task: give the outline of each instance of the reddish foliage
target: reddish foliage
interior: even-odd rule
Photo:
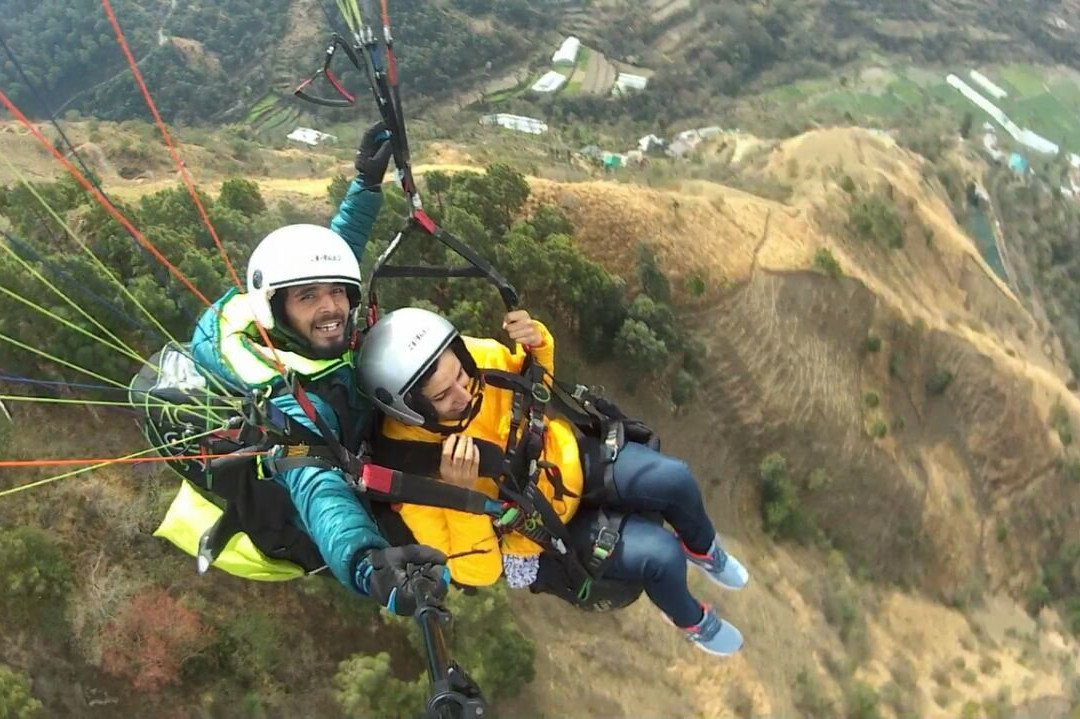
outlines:
[[[137,690],[152,692],[178,681],[182,661],[207,645],[210,639],[207,629],[195,612],[189,609],[161,589],[153,589],[133,597],[115,619],[104,629],[101,639],[103,648],[102,666],[105,671],[128,679]]]

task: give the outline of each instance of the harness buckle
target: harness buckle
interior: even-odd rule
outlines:
[[[504,511],[493,523],[497,532],[508,533],[525,523],[525,514],[516,506],[508,503],[504,503]]]
[[[291,457],[308,456],[310,453],[310,449],[309,445],[302,443],[295,444],[288,444],[284,446],[284,456]]]
[[[620,533],[616,530],[609,527],[601,527],[593,544],[594,555],[598,549],[602,551],[605,557],[611,553],[620,540]]]
[[[617,421],[613,421],[609,424],[603,444],[605,452],[603,460],[605,464],[610,464],[615,462],[619,453],[621,423]]]
[[[604,564],[610,557],[619,541],[621,536],[618,531],[609,527],[603,526],[599,530],[593,543],[592,550],[587,563],[590,572],[594,573],[598,573]]]
[[[531,392],[533,400],[539,403],[544,404],[548,403],[551,398],[551,392],[550,388],[542,382],[537,382],[532,385]]]

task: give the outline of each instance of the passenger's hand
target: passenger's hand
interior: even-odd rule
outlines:
[[[508,333],[511,340],[525,346],[532,347],[542,346],[543,338],[538,325],[525,310],[513,310],[504,316],[503,327]]]
[[[438,476],[444,481],[461,487],[472,488],[478,478],[480,457],[479,449],[471,437],[460,435],[450,435],[444,441]]]

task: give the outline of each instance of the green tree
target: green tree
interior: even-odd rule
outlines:
[[[42,703],[35,698],[31,692],[30,682],[28,677],[6,665],[0,663],[0,719],[31,719],[39,715],[42,709]]]
[[[521,211],[530,194],[530,189],[528,183],[523,175],[505,163],[494,163],[487,168],[486,181],[488,185],[488,195],[491,201],[500,214],[504,230],[509,230],[517,213]]]
[[[669,351],[677,351],[681,346],[681,339],[676,319],[669,305],[659,303],[647,294],[638,294],[628,308],[627,313],[630,318],[638,320],[646,324],[661,341],[665,344]]]
[[[253,217],[266,211],[266,206],[257,183],[253,181],[241,178],[229,178],[223,182],[219,195],[219,203],[224,206],[238,211],[248,218]]]
[[[538,206],[529,220],[529,224],[535,228],[538,239],[543,240],[552,235],[559,234],[572,236],[574,231],[573,224],[560,207],[545,203]]]
[[[672,401],[675,405],[677,410],[692,401],[698,389],[698,382],[696,378],[684,369],[680,368],[676,374],[672,384],[671,397]]]
[[[408,683],[394,676],[391,669],[389,656],[385,651],[375,655],[356,654],[341,663],[333,679],[336,699],[345,711],[347,716],[362,719],[377,717],[388,719],[409,719],[422,714],[426,695],[426,682],[422,677]]]
[[[448,634],[454,658],[462,665],[483,690],[486,697],[495,700],[517,696],[525,685],[535,678],[535,645],[520,631],[504,585],[498,585],[488,588],[481,588],[475,596],[467,596],[461,592],[452,592],[448,598],[448,605],[453,615],[453,622]]]
[[[2,615],[11,621],[41,620],[47,622],[57,622],[62,620],[63,611],[72,585],[71,572],[58,547],[48,535],[29,526],[0,531],[0,606],[3,610]]]
[[[815,532],[813,524],[801,510],[797,487],[788,474],[787,463],[782,454],[774,452],[766,456],[760,464],[759,473],[762,501],[761,509],[764,529],[775,537],[793,539],[804,541],[813,537]]]
[[[638,277],[644,292],[658,303],[670,304],[671,298],[670,282],[659,267],[655,253],[652,247],[642,242],[637,249],[637,261]]]
[[[344,175],[338,174],[333,177],[327,189],[328,195],[328,202],[336,210],[344,199],[348,190],[350,182]]]
[[[660,372],[667,363],[668,351],[666,346],[647,325],[639,320],[628,318],[614,339],[614,351],[637,372],[650,375]]]
[[[434,197],[440,214],[445,211],[444,204],[444,197],[451,187],[452,183],[450,175],[443,171],[433,170],[424,175],[425,190]]]

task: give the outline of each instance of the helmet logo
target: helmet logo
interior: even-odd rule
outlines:
[[[341,259],[341,255],[321,254],[317,254],[312,257],[312,262],[339,262]]]
[[[252,277],[252,285],[255,290],[260,290],[263,283],[263,274],[261,270],[255,270]]]
[[[415,334],[410,340],[407,346],[407,350],[411,351],[416,348],[420,341],[425,337],[429,330],[425,327]]]

